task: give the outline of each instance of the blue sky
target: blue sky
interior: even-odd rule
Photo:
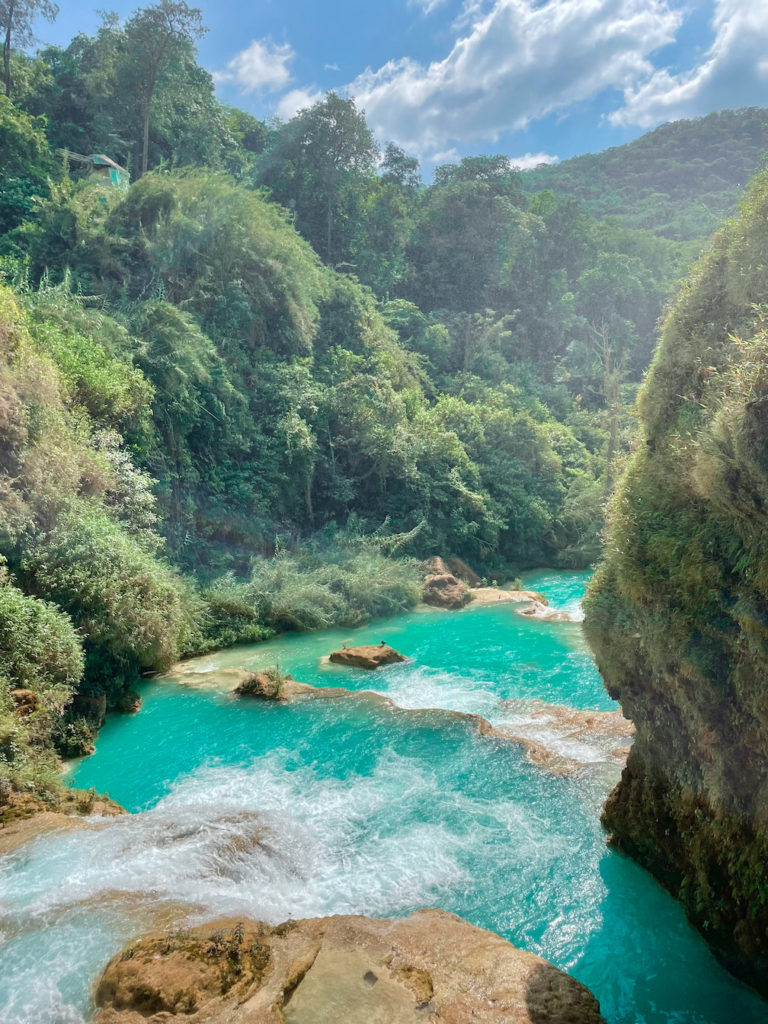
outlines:
[[[522,166],[602,149],[630,140],[663,122],[731,107],[768,104],[768,0],[393,0],[381,5],[358,0],[261,0],[257,3],[205,0],[199,4],[210,31],[200,45],[200,61],[214,74],[220,98],[262,117],[287,117],[331,88],[356,98],[381,142],[394,140],[429,166],[474,153],[506,153]],[[141,4],[134,2],[62,2],[58,22],[37,27],[40,40],[65,45],[76,31],[94,32],[100,20],[96,10],[104,5],[124,16]]]

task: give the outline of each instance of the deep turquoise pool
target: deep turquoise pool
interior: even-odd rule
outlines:
[[[615,764],[583,745],[575,752],[584,765],[570,776],[555,776],[527,761],[520,746],[479,736],[469,722],[394,710],[359,699],[312,702],[285,707],[235,700],[223,693],[155,682],[144,686],[141,714],[111,718],[99,738],[96,754],[78,765],[72,783],[107,791],[135,814],[96,828],[44,837],[0,861],[0,1020],[22,1024],[77,1024],[88,1019],[89,991],[104,962],[166,903],[170,918],[240,915],[278,921],[293,917],[355,912],[379,916],[404,914],[421,906],[440,906],[492,930],[564,967],[593,989],[610,1024],[752,1024],[768,1021],[768,1006],[722,971],[675,903],[635,864],[608,849],[599,822],[600,806],[619,773]],[[203,659],[201,668],[279,666],[303,682],[360,689],[374,687],[405,708],[441,708],[478,713],[498,723],[513,715],[500,701],[535,698],[579,708],[612,709],[577,625],[525,621],[504,605],[452,613],[418,611],[359,631],[296,636]],[[373,675],[318,663],[338,643],[383,640],[404,651],[413,661]],[[544,590],[554,605],[574,607],[584,590],[583,573],[530,575],[526,584]]]

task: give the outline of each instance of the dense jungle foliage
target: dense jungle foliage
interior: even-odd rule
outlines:
[[[382,153],[355,102],[332,95],[288,121],[266,124],[216,101],[211,77],[195,60],[200,13],[172,0],[161,0],[123,22],[109,15],[98,32],[29,57],[14,51],[0,108],[0,414],[0,631],[8,640],[0,664],[0,775],[18,786],[52,784],[50,743],[68,754],[86,748],[106,709],[122,707],[141,673],[161,669],[179,656],[263,638],[278,629],[350,624],[405,608],[418,599],[419,559],[436,553],[457,554],[499,576],[533,565],[584,566],[597,557],[605,498],[633,434],[633,395],[653,352],[655,321],[697,246],[592,216],[573,196],[538,190],[504,158],[481,156],[438,168],[432,184],[422,183],[417,161],[390,143]],[[131,187],[120,187],[93,164],[93,154],[104,154],[131,172]],[[14,687],[34,690],[38,701],[20,717]],[[732,147],[739,151],[745,122],[732,120]]]

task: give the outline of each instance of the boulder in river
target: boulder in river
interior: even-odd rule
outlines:
[[[268,700],[278,701],[284,699],[285,684],[294,682],[290,675],[283,675],[276,669],[272,668],[258,673],[247,673],[242,680],[233,690],[234,694],[241,697],[253,697]]]
[[[569,612],[548,607],[537,600],[532,600],[522,607],[514,610],[520,615],[529,618],[545,621],[572,622],[576,620]]]
[[[378,645],[365,645],[340,649],[331,653],[328,660],[333,663],[363,668],[371,670],[387,665],[407,661],[406,657],[388,645],[383,643]]]
[[[583,985],[541,958],[517,949],[500,937],[440,910],[421,910],[403,920],[373,920],[356,915],[293,921],[274,927],[254,922],[221,921],[192,931],[151,936],[131,946],[110,961],[97,988],[98,1024],[158,1024],[180,1018],[188,1024],[362,1024],[422,1024],[440,1021],[449,1024],[586,1024],[604,1024],[596,999]]]
[[[441,573],[436,575],[428,576],[423,585],[422,598],[425,603],[440,608],[452,610],[462,608],[472,600],[472,595],[466,585],[450,573]]]

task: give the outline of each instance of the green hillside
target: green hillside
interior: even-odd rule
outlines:
[[[738,195],[761,165],[763,156],[768,150],[768,109],[748,108],[734,111],[715,112],[699,119],[670,122],[627,145],[611,148],[600,153],[582,155],[555,165],[540,167],[522,174],[525,189],[533,193],[545,188],[576,197],[590,213],[598,217],[615,216],[627,227],[646,229],[672,240],[689,240],[709,236],[725,218],[735,212]]]

